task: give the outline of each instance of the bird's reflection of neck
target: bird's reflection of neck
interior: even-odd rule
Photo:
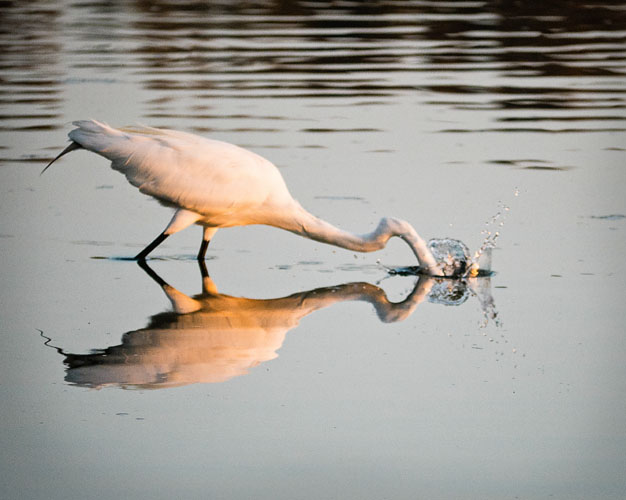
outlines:
[[[420,277],[411,293],[401,302],[391,303],[382,289],[367,282],[352,283],[306,291],[275,299],[251,299],[219,294],[202,261],[200,265],[202,280],[202,293],[193,297],[184,294],[167,283],[143,261],[140,266],[162,289],[172,304],[172,311],[156,314],[145,328],[124,333],[121,344],[87,354],[64,354],[67,367],[66,381],[76,385],[97,388],[108,386],[131,388],[163,388],[198,383],[222,382],[247,373],[251,368],[276,357],[287,332],[296,326],[304,316],[338,302],[351,301],[364,301],[373,305],[380,320],[387,322],[403,320],[426,298],[433,284],[432,278]]]

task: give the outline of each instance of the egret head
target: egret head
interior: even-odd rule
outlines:
[[[465,244],[461,241],[449,238],[442,238],[440,239],[431,239],[428,243],[428,247],[439,266],[444,276],[457,277],[465,276],[472,261],[469,250]]]

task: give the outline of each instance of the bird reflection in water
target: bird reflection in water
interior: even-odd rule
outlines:
[[[478,297],[486,317],[496,318],[488,277],[457,280],[419,276],[413,289],[402,302],[391,303],[382,289],[367,282],[351,283],[301,292],[277,299],[249,299],[220,294],[206,270],[204,263],[200,262],[203,285],[201,294],[191,297],[172,287],[144,262],[139,265],[161,288],[171,302],[172,311],[153,315],[145,328],[128,332],[123,335],[121,344],[83,354],[68,353],[57,347],[53,347],[65,357],[66,373],[65,381],[73,385],[94,388],[111,386],[129,389],[156,389],[181,386],[197,383],[219,383],[248,373],[251,368],[275,358],[284,341],[287,332],[298,325],[300,320],[312,312],[339,302],[352,301],[364,301],[373,305],[379,319],[384,322],[401,321],[411,315],[417,306],[425,300],[450,305],[460,305],[471,295]]]

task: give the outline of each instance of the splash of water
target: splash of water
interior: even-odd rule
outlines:
[[[459,240],[448,238],[435,238],[428,241],[428,247],[430,251],[440,267],[441,273],[440,277],[458,279],[469,277],[480,277],[492,275],[491,266],[491,249],[486,249],[481,252],[480,257],[475,263],[467,246]],[[419,266],[413,266],[396,268],[392,268],[385,266],[377,259],[377,264],[385,270],[389,275],[399,275],[403,276],[424,274],[424,270]]]
[[[458,306],[462,304],[471,296],[471,292],[465,280],[458,280],[440,279],[435,281],[428,295],[429,302],[449,306]]]
[[[504,225],[507,216],[511,208],[499,200],[498,210],[485,224],[486,228],[481,231],[483,238],[481,246],[472,256],[467,246],[461,241],[450,238],[436,238],[429,240],[428,247],[440,267],[444,277],[459,278],[491,276],[493,273],[491,269],[492,252],[500,235],[500,230]],[[383,267],[390,275],[414,275],[419,274],[424,271],[419,267],[389,268],[381,264],[379,259],[377,263]],[[515,197],[520,196],[517,187],[514,192]]]
[[[467,265],[471,261],[470,252],[466,245],[461,241],[449,238],[443,238],[441,239],[431,239],[428,243],[428,247],[439,265],[444,276],[459,277],[464,276],[467,271]]]
[[[497,234],[487,237],[477,252],[472,256],[467,246],[461,241],[449,238],[436,239],[432,239],[428,242],[428,246],[435,259],[441,267],[442,275],[446,277],[460,278],[489,276],[493,274],[491,270],[491,252],[497,238]]]
[[[500,200],[498,203],[498,212],[485,222],[485,227],[481,232],[484,238],[482,244],[471,259],[468,268],[468,276],[476,276],[482,273],[491,273],[491,261],[492,251],[496,246],[496,242],[500,235],[500,229],[504,226],[507,216],[510,211],[510,207],[505,204]],[[519,196],[519,190],[516,188],[514,192],[515,197]]]

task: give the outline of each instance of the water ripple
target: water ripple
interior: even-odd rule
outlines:
[[[60,110],[70,87],[79,88],[86,84],[117,85],[121,82],[139,86],[148,93],[144,118],[189,118],[196,121],[213,119],[238,121],[248,117],[256,121],[251,129],[262,133],[281,130],[263,123],[268,117],[251,112],[217,116],[187,103],[218,100],[295,99],[320,105],[338,103],[342,106],[362,105],[366,98],[383,104],[410,98],[420,105],[471,113],[483,112],[490,126],[477,119],[477,127],[434,130],[442,132],[623,132],[625,106],[626,11],[621,3],[609,1],[544,5],[453,1],[364,2],[343,2],[340,6],[316,2],[253,2],[238,4],[160,1],[151,3],[113,4],[98,1],[5,3],[0,7],[4,22],[0,34],[1,102],[0,127],[2,131],[43,131],[56,129],[61,121]],[[247,133],[251,127],[233,123],[218,130]],[[541,123],[541,126],[517,127],[501,126],[518,122]],[[324,132],[315,126],[304,131]]]

